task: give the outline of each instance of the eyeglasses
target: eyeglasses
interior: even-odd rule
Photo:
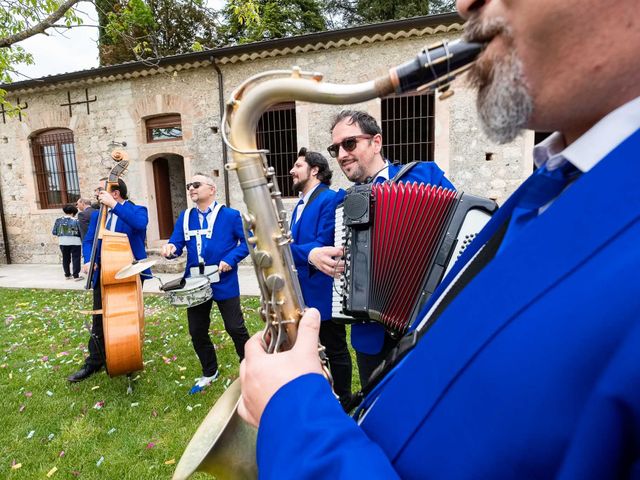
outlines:
[[[197,181],[195,182],[191,182],[186,184],[186,189],[188,190],[192,187],[197,190],[200,186],[205,185],[214,186],[211,184]]]
[[[337,158],[339,153],[339,148],[341,147],[347,152],[352,152],[356,147],[359,139],[372,139],[373,135],[362,134],[345,138],[341,142],[334,144],[330,145],[327,149],[331,157]]]

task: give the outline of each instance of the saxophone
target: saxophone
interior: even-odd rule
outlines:
[[[226,165],[227,170],[236,170],[248,212],[243,217],[245,233],[261,292],[261,315],[265,323],[263,346],[268,353],[289,350],[295,342],[298,323],[303,314],[304,303],[290,248],[291,234],[273,167],[267,167],[266,151],[257,149],[256,127],[263,113],[272,105],[291,100],[337,105],[363,102],[378,97],[415,90],[441,91],[441,99],[453,93],[449,90],[452,80],[468,69],[483,49],[481,44],[456,41],[425,48],[412,60],[389,70],[388,74],[368,82],[346,85],[323,83],[321,73],[302,71],[298,68],[265,72],[251,77],[234,90],[224,112],[223,125],[228,126],[229,137],[222,128],[224,141],[232,151],[233,161]],[[226,391],[212,408],[185,450],[173,476],[174,480],[185,479],[197,470],[215,475],[218,479],[233,478],[257,478],[255,451],[257,431],[238,416],[237,407],[240,397],[239,378]]]

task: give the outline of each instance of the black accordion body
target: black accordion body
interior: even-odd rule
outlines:
[[[372,319],[381,322],[392,335],[401,335],[406,331],[449,269],[471,241],[487,222],[497,207],[494,201],[451,190],[418,183],[387,182],[383,183],[354,186],[348,190],[343,203],[336,211],[336,225],[335,244],[345,246],[345,273],[334,282],[333,305],[333,319],[349,323],[360,320]]]

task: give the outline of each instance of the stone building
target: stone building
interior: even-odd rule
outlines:
[[[422,17],[218,49],[51,76],[4,85],[9,102],[22,108],[19,114],[0,110],[0,187],[3,234],[0,255],[14,263],[58,263],[60,253],[50,228],[65,202],[75,202],[78,196],[91,197],[97,182],[112,167],[111,150],[125,149],[131,161],[125,177],[133,202],[148,206],[150,220],[147,237],[148,248],[159,247],[169,236],[179,211],[189,205],[184,183],[195,172],[211,173],[217,182],[219,200],[234,208],[245,210],[235,172],[227,172],[224,166],[232,157],[221,136],[223,103],[234,89],[252,75],[299,66],[304,71],[322,72],[325,83],[346,84],[365,82],[385,74],[389,68],[412,59],[424,46],[461,36],[462,20],[455,14]],[[494,145],[481,133],[475,112],[473,92],[465,88],[463,80],[453,82],[454,96],[441,102],[431,93],[387,97],[352,106],[367,110],[382,122],[386,155],[393,160],[435,160],[459,189],[503,201],[531,170],[530,152],[534,142],[534,132],[529,132],[507,146]],[[343,107],[285,100],[267,111],[258,125],[258,145],[271,151],[267,160],[276,168],[287,206],[295,204],[287,174],[301,146],[325,153],[330,142],[330,118]],[[335,187],[349,186],[334,159],[330,159],[334,171]]]

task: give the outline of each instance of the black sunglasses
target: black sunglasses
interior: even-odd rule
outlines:
[[[372,139],[373,135],[363,134],[345,138],[341,142],[334,144],[330,145],[327,149],[331,157],[337,158],[339,153],[339,148],[341,147],[347,152],[352,152],[356,147],[359,139]]]
[[[200,186],[204,185],[208,185],[213,186],[213,185],[206,183],[197,181],[195,182],[191,182],[186,184],[186,189],[189,190],[192,186],[194,189],[198,189]]]

